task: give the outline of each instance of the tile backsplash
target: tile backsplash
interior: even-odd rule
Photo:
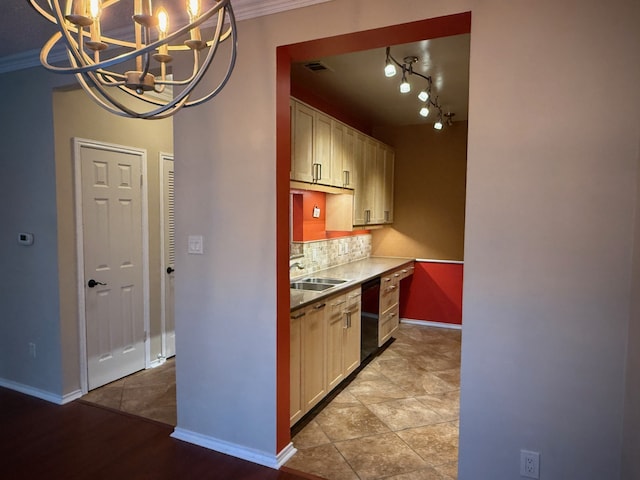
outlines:
[[[304,270],[293,269],[290,274],[292,278],[308,275],[324,269],[369,257],[371,254],[371,234],[360,235],[308,242],[293,242],[291,245],[291,257],[296,256],[295,261],[299,262],[304,265]]]

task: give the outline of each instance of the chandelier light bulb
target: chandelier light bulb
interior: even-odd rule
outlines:
[[[187,9],[190,19],[191,23],[192,22],[199,16],[200,6],[200,1],[198,0],[187,0]]]
[[[426,90],[422,90],[418,95],[419,100],[423,102],[425,102],[428,100],[429,96],[428,92]]]
[[[100,0],[90,0],[89,11],[91,18],[95,20],[99,18],[101,11]]]
[[[169,22],[168,15],[164,7],[161,7],[157,13],[158,25],[158,29],[160,33],[160,38],[165,38],[167,33],[168,29]]]
[[[426,104],[420,109],[419,113],[421,116],[426,118],[427,117],[429,113],[429,109],[427,105]]]
[[[434,123],[434,129],[438,130],[442,130],[443,126],[441,119],[437,119],[439,120]]]

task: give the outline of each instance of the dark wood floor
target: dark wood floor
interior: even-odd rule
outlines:
[[[4,479],[126,479],[131,480],[146,479],[160,480],[164,479],[295,480],[314,478],[301,473],[285,469],[278,471],[170,438],[173,427],[153,421],[77,401],[59,406],[0,387],[0,476]]]

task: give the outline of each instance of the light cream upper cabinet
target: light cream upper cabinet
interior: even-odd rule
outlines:
[[[364,136],[361,157],[356,156],[356,168],[354,198],[354,213],[353,218],[354,226],[380,225],[393,222],[393,178],[395,154],[392,148],[372,138]]]
[[[353,208],[353,225],[364,225],[366,221],[366,209],[365,192],[366,188],[364,164],[364,159],[366,147],[366,136],[360,133],[355,133],[355,144],[353,152],[352,165],[353,174],[352,179],[354,191]]]
[[[383,153],[384,158],[383,163],[384,163],[383,186],[383,223],[388,224],[393,223],[393,218],[394,176],[395,153],[393,149],[385,145],[384,144]]]
[[[343,147],[342,168],[343,174],[342,179],[343,183],[343,187],[354,189],[354,179],[355,175],[354,168],[354,162],[356,143],[356,138],[357,132],[353,129],[347,126],[344,127]]]
[[[314,134],[314,152],[312,168],[312,182],[319,183],[325,185],[333,185],[334,174],[332,172],[332,162],[331,158],[332,150],[332,118],[318,111],[315,111]]]
[[[345,187],[346,177],[344,169],[345,157],[345,142],[346,126],[337,120],[332,120],[331,141],[331,185],[341,187]]]
[[[303,104],[292,99],[291,102],[291,133],[292,137],[291,179],[306,182],[314,182],[314,140],[315,110]]]

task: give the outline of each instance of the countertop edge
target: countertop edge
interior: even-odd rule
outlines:
[[[290,303],[290,313],[317,302],[359,286],[368,281],[376,277],[381,276],[389,272],[416,261],[414,258],[398,257],[369,257],[366,259],[358,260],[354,262],[343,264],[313,273],[314,276],[334,276],[331,272],[339,269],[343,270],[350,265],[369,263],[375,264],[375,260],[392,261],[397,261],[397,263],[391,266],[387,266],[379,270],[349,281],[323,292],[304,292],[309,298],[299,303],[294,305]]]

